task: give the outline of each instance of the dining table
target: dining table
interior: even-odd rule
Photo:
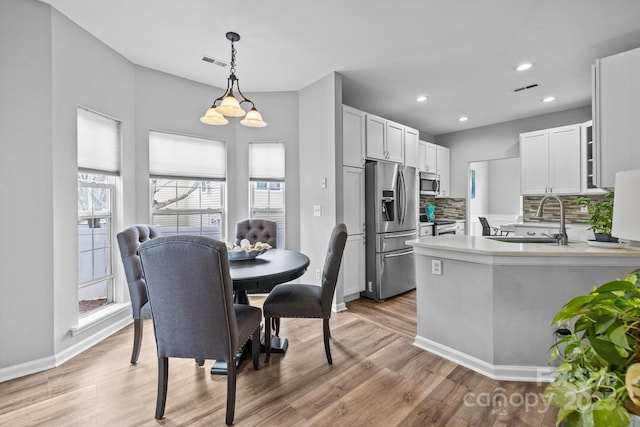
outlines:
[[[310,263],[309,258],[302,253],[294,250],[272,248],[254,258],[229,260],[229,272],[233,283],[234,297],[234,303],[241,304],[250,304],[247,292],[260,293],[269,293],[276,285],[293,280],[303,275]],[[288,341],[285,337],[272,336],[271,343],[272,352],[284,353],[288,346]],[[226,375],[226,361],[216,361],[211,369],[211,374]],[[239,364],[243,356],[239,356],[237,360]],[[265,339],[263,333],[261,339]]]

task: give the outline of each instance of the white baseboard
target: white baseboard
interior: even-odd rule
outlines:
[[[553,381],[555,369],[548,366],[495,365],[493,365],[480,359],[446,346],[420,336],[416,336],[413,345],[417,347],[456,363],[495,380],[504,381],[516,381],[545,383]]]
[[[74,357],[98,343],[132,323],[133,320],[130,315],[128,317],[120,319],[69,347],[53,355],[0,369],[0,383],[6,381],[43,371],[59,366]]]

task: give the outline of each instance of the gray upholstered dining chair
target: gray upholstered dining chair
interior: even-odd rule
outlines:
[[[236,354],[251,337],[254,369],[259,369],[259,337],[262,314],[260,308],[233,303],[233,287],[230,275],[226,244],[208,237],[188,235],[174,235],[150,240],[140,245],[139,252],[147,285],[148,296],[152,311],[158,361],[158,387],[155,419],[161,419],[164,415],[167,393],[169,357],[223,360],[227,362],[227,389],[226,424],[231,425],[234,417],[236,388]]]
[[[131,361],[132,365],[136,363],[139,356],[141,346],[143,331],[143,319],[149,319],[152,317],[150,307],[148,303],[145,281],[143,274],[138,251],[139,246],[144,242],[160,236],[159,230],[154,226],[140,224],[127,227],[117,234],[117,239],[128,286],[132,308],[132,314],[134,321],[134,340]]]
[[[331,307],[347,236],[347,230],[345,224],[338,224],[333,229],[329,243],[322,273],[321,286],[305,284],[286,283],[275,286],[264,302],[263,309],[265,320],[265,362],[268,363],[270,358],[271,326],[271,318],[323,318],[324,347],[328,363],[332,364],[329,339],[330,335],[329,322],[331,315]]]
[[[239,246],[241,239],[247,239],[253,244],[259,241],[263,243],[267,243],[273,247],[277,247],[277,223],[273,221],[264,219],[251,218],[236,222],[236,239],[235,243]]]

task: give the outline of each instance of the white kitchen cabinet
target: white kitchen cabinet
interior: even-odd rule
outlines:
[[[351,107],[344,105],[342,106],[343,126],[343,151],[342,166],[358,167],[363,168],[365,162],[364,155],[366,130],[365,132],[366,113]]]
[[[386,120],[383,118],[369,114],[366,114],[366,157],[375,160],[387,160],[386,139]]]
[[[404,152],[405,142],[404,144],[405,128],[403,125],[393,122],[387,120],[386,130],[387,136],[386,140],[387,154],[387,160],[393,162],[400,163],[404,163]]]
[[[347,231],[349,235],[354,234],[361,234],[365,232],[364,228],[365,220],[365,177],[364,168],[344,167],[343,168],[343,221],[347,227]]]
[[[405,126],[404,131],[404,143],[405,147],[404,152],[405,165],[409,167],[419,168],[418,162],[419,140],[419,131]]]
[[[600,181],[599,186],[608,188],[615,187],[615,172],[637,168],[640,155],[639,133],[638,126],[640,106],[640,48],[632,50],[601,59],[596,61],[594,70],[593,101],[594,130],[596,143],[599,147]]]
[[[347,296],[361,292],[365,290],[365,174],[364,168],[343,166],[343,221],[347,228],[348,235],[340,271],[343,279],[343,295]]]
[[[581,190],[581,126],[577,124],[538,131],[524,133],[520,135],[521,183],[521,191],[523,195],[536,195],[549,193],[562,194],[579,194]]]
[[[358,234],[356,235],[349,235],[347,238],[340,270],[340,275],[342,275],[343,289],[344,296],[348,296],[356,294],[359,298],[359,293],[365,290],[365,239],[364,234]]]
[[[436,172],[440,177],[440,188],[439,197],[450,197],[450,149],[446,147],[440,146],[436,146]]]
[[[366,156],[368,159],[388,161],[399,163],[404,163],[404,126],[377,116],[366,114]]]
[[[437,167],[436,168],[437,156],[437,145],[424,141],[419,141],[418,160],[418,168],[420,172],[429,172],[436,173]]]

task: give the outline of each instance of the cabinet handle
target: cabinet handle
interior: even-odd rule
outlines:
[[[529,236],[535,236],[536,234],[536,232],[527,231],[526,234]]]

